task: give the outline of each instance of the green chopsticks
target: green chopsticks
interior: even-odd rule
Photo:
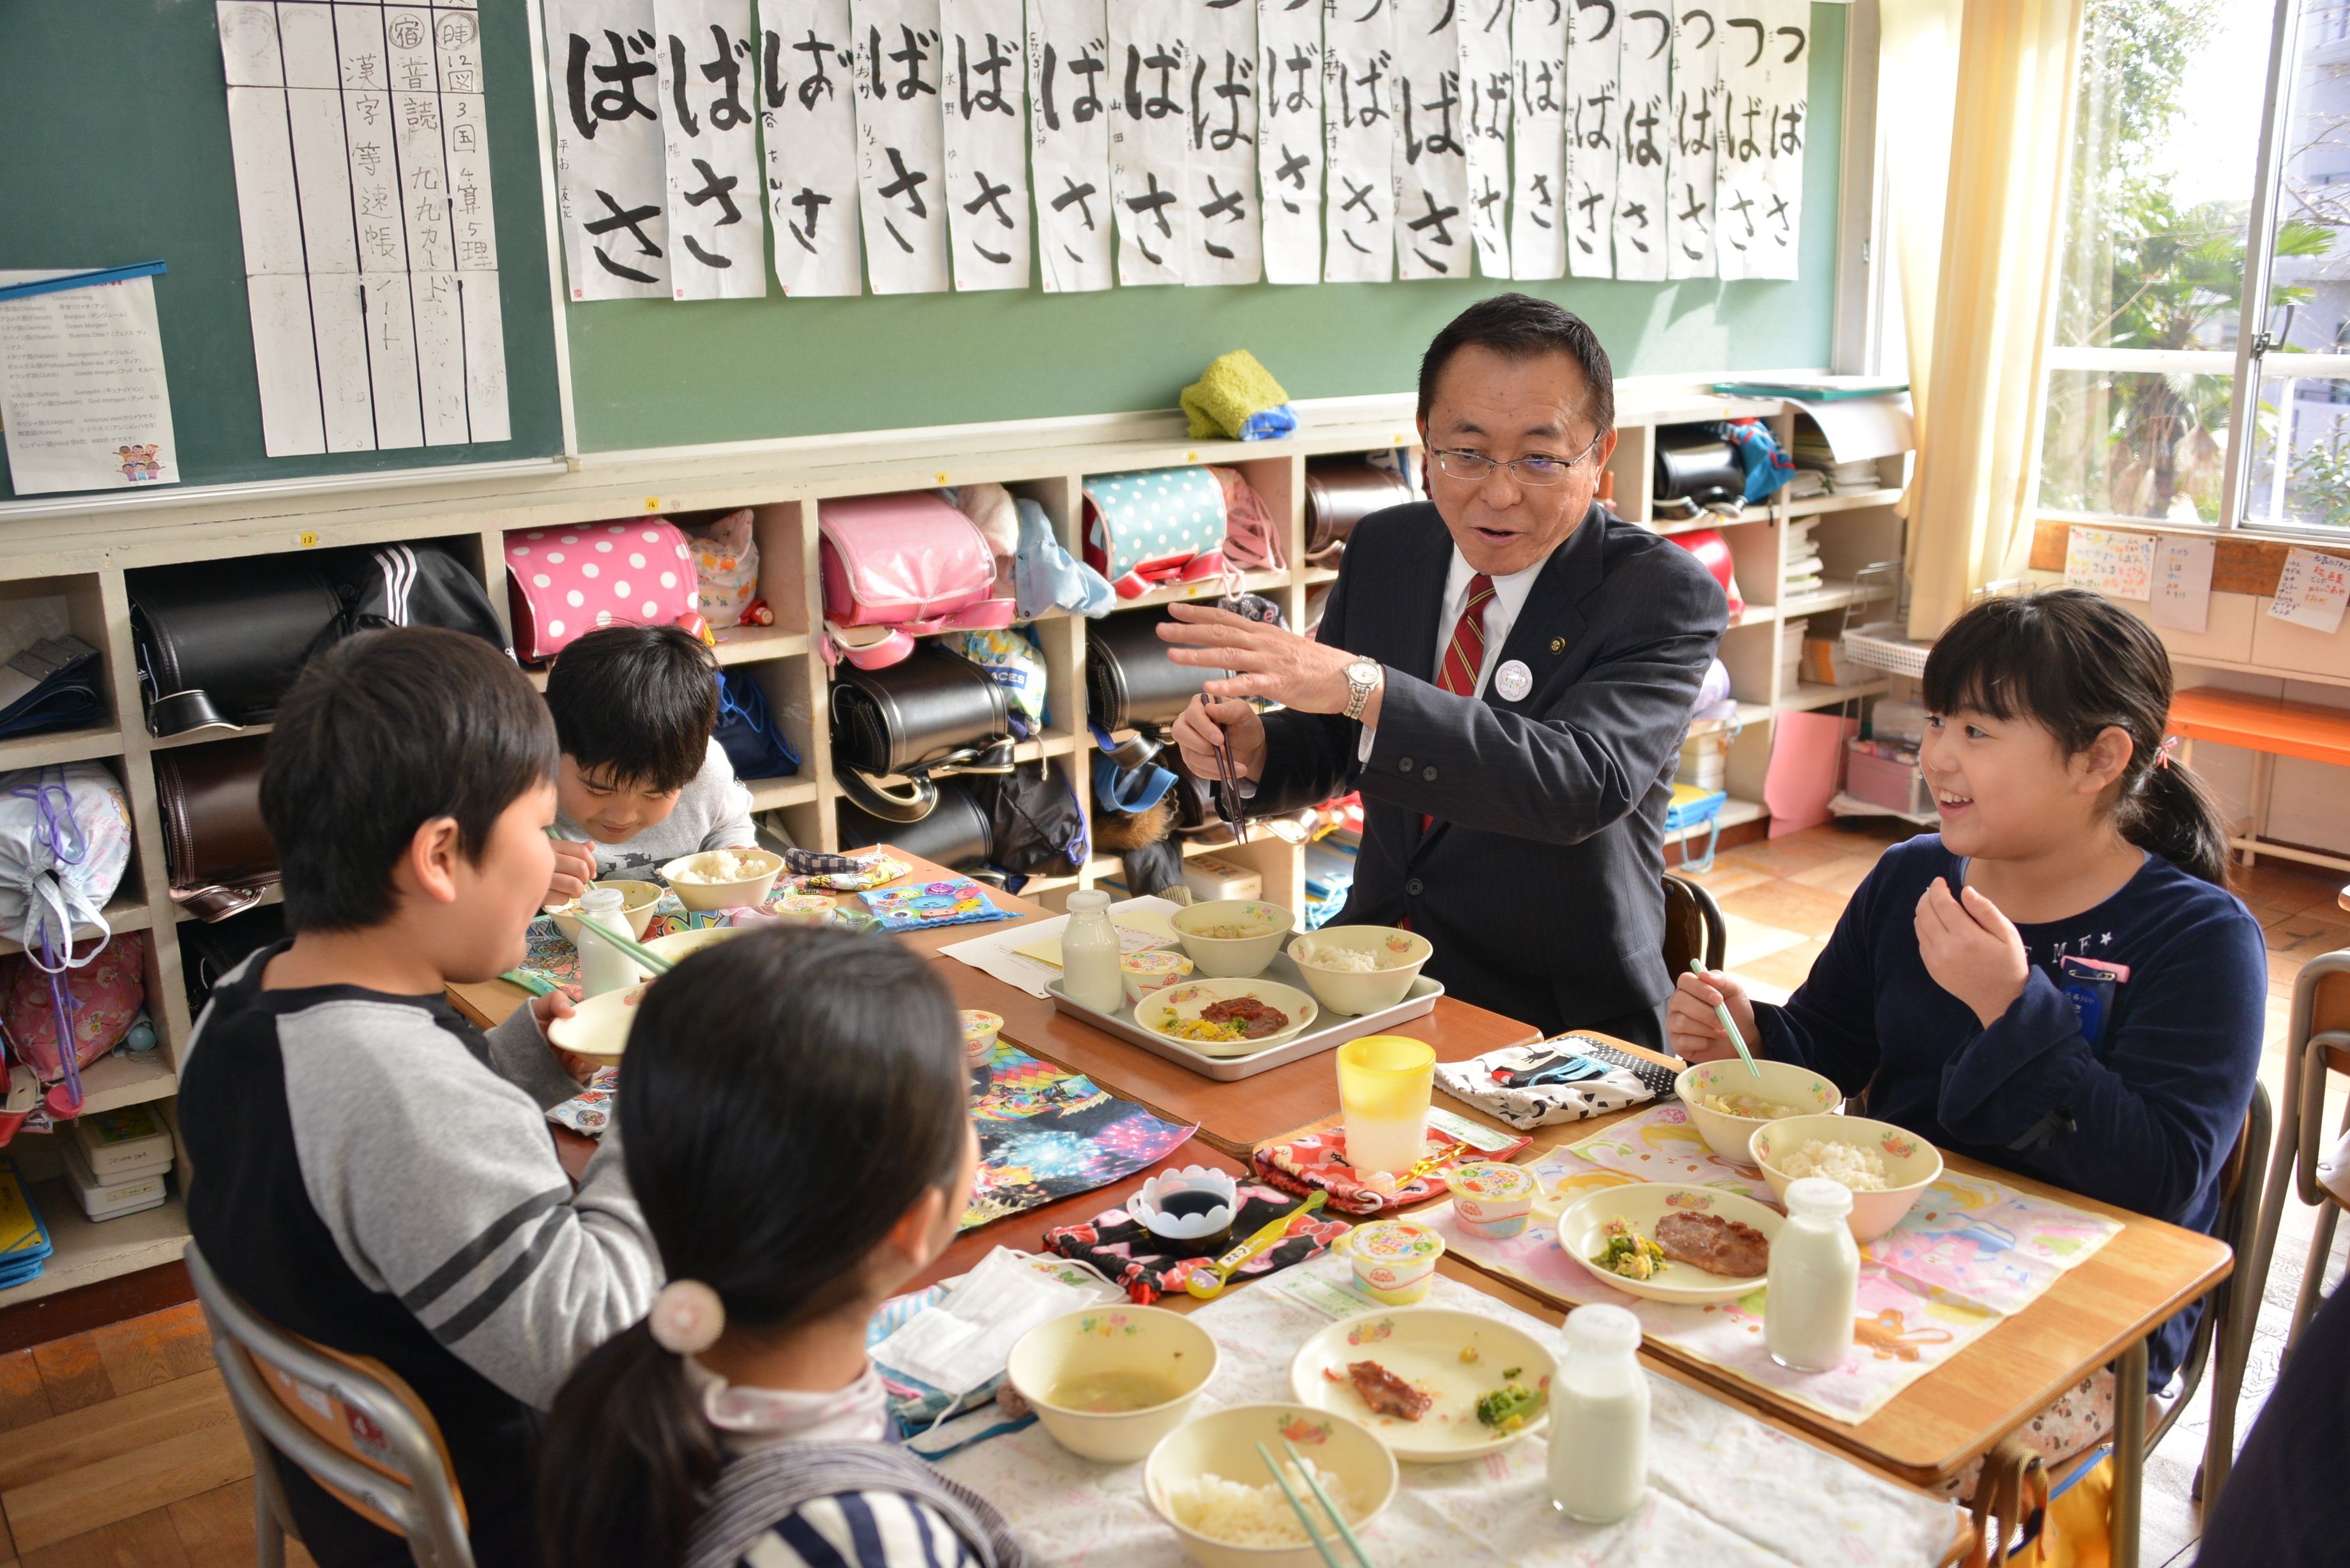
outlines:
[[[631,938],[621,935],[582,913],[577,917],[582,929],[593,932],[624,954],[657,975],[668,972],[674,967],[672,962]]]
[[[1752,1075],[1761,1078],[1759,1069],[1725,1003],[1717,1003],[1714,1010],[1731,1042]],[[1706,971],[1701,961],[1692,957],[1690,965],[1690,972],[1701,981],[1705,981]]]
[[[1302,1480],[1334,1525],[1360,1568],[1377,1568],[1341,1511],[1335,1506],[1312,1469],[1292,1442],[1284,1438],[1282,1445]],[[1343,1568],[1326,1542],[1324,1532],[1292,1486],[1280,1463],[1261,1441],[1254,1447],[1295,1513],[1307,1536],[1328,1568]]]

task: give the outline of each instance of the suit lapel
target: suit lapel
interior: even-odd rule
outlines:
[[[1511,659],[1523,663],[1534,679],[1528,698],[1540,694],[1559,664],[1559,655],[1575,647],[1588,621],[1580,603],[1600,586],[1603,577],[1606,519],[1602,509],[1595,504],[1573,534],[1546,561],[1501,649],[1493,655],[1495,670]],[[1499,699],[1496,688],[1489,681],[1484,699],[1490,705],[1507,711],[1517,705]]]
[[[1426,505],[1429,526],[1414,547],[1398,597],[1399,601],[1397,620],[1402,650],[1383,661],[1432,684],[1437,679],[1436,649],[1446,584],[1453,549],[1451,535],[1430,503]]]

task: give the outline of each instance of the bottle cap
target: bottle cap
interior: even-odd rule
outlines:
[[[1629,1310],[1611,1305],[1595,1304],[1578,1307],[1567,1318],[1564,1332],[1571,1354],[1628,1355],[1637,1351],[1642,1337],[1638,1320]]]
[[[1824,1177],[1799,1178],[1790,1183],[1785,1193],[1786,1205],[1791,1214],[1826,1220],[1838,1220],[1848,1214],[1853,1207],[1852,1192],[1840,1183]]]
[[[592,913],[620,912],[626,904],[620,888],[591,886],[582,896],[579,901],[583,910]]]
[[[1066,902],[1067,910],[1073,914],[1095,910],[1107,909],[1111,902],[1110,894],[1100,889],[1079,889],[1069,894]]]

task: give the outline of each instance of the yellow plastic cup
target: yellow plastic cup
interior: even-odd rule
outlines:
[[[1369,1035],[1349,1042],[1336,1050],[1337,1074],[1348,1161],[1358,1171],[1383,1171],[1399,1175],[1421,1157],[1431,1096],[1435,1050],[1423,1042],[1399,1035]]]

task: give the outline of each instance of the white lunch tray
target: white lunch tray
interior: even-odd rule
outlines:
[[[1058,1009],[1212,1080],[1227,1082],[1241,1080],[1334,1048],[1357,1038],[1387,1032],[1392,1025],[1430,1013],[1446,989],[1424,974],[1415,978],[1403,1001],[1391,1007],[1363,1015],[1338,1014],[1323,1006],[1314,1025],[1289,1040],[1253,1054],[1227,1057],[1209,1055],[1182,1042],[1170,1039],[1137,1023],[1131,1003],[1123,1005],[1113,1014],[1076,1002],[1063,992],[1059,981],[1047,981],[1046,989]],[[1286,952],[1282,952],[1257,976],[1244,978],[1274,981],[1311,992],[1305,976]]]

